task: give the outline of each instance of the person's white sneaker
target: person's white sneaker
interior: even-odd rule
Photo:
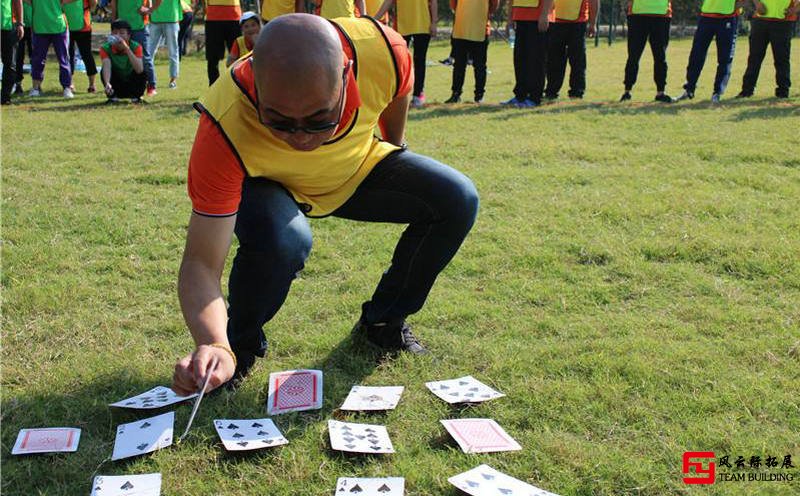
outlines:
[[[37,97],[41,96],[41,92],[40,90],[36,88],[32,88],[29,93],[28,96],[31,97]]]
[[[64,88],[63,93],[63,97],[67,99],[71,99],[75,97],[74,96],[72,89],[68,88]]]

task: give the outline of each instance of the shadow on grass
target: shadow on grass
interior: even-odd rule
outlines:
[[[124,99],[114,104],[108,103],[104,97],[94,100],[65,100],[61,98],[40,97],[38,98],[15,102],[14,108],[21,111],[40,112],[73,112],[90,111],[102,109],[117,110],[133,110],[157,112],[169,116],[178,116],[190,114],[199,115],[192,107],[195,99],[160,101],[147,101],[137,104]]]

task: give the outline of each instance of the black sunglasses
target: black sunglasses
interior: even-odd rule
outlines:
[[[309,126],[297,126],[281,123],[274,123],[261,120],[263,125],[273,130],[284,133],[293,134],[300,132],[307,134],[319,134],[330,131],[339,125],[342,117],[343,109],[343,105],[348,72],[353,62],[349,60],[342,73],[342,81],[339,99],[337,107],[338,109],[336,121]]]

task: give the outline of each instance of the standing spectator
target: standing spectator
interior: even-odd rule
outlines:
[[[15,94],[24,94],[24,90],[22,84],[24,77],[24,64],[25,54],[28,54],[29,60],[32,53],[32,7],[30,3],[22,2],[23,15],[24,35],[18,42],[16,56],[16,83],[14,91]]]
[[[716,37],[717,57],[717,67],[713,91],[711,99],[713,103],[718,103],[729,82],[735,49],[739,15],[743,4],[742,0],[703,0],[694,37],[687,68],[686,82],[683,87],[685,92],[677,100],[693,99],[698,80],[703,68],[711,41]]]
[[[462,91],[468,57],[472,59],[475,82],[474,99],[475,103],[482,103],[484,96],[487,73],[486,66],[488,45],[489,41],[488,37],[490,26],[487,21],[497,8],[497,0],[450,0],[450,5],[455,13],[452,40],[455,54],[453,67],[452,92],[451,97],[444,103],[459,103]]]
[[[381,17],[376,16],[381,7],[383,3],[383,0],[364,0],[366,11],[366,15],[372,17],[381,22],[388,25],[389,21],[388,13],[384,13]],[[356,11],[356,16],[360,17],[361,13]]]
[[[1,58],[3,66],[2,73],[2,82],[0,88],[0,104],[5,105],[10,104],[12,90],[17,80],[16,73],[16,51],[18,42],[23,36],[25,30],[22,23],[23,15],[22,0],[3,0],[0,3],[0,22],[2,26],[1,32],[0,47],[2,54]]]
[[[438,16],[438,5],[437,0],[386,0],[375,15],[376,18],[383,17],[393,5],[395,5],[394,28],[403,36],[409,48],[413,47],[414,83],[411,107],[420,108],[424,106],[425,100],[424,88],[426,73],[426,57],[431,37],[436,35]]]
[[[301,13],[305,11],[305,0],[262,0],[261,5],[261,18],[265,24],[270,20],[281,15],[293,13]]]
[[[71,87],[72,83],[72,76],[68,56],[68,35],[66,18],[62,10],[64,2],[57,0],[31,0],[32,12],[33,36],[32,40],[33,50],[31,57],[31,68],[32,88],[28,96],[35,97],[41,96],[41,87],[44,77],[44,68],[49,47],[52,43],[59,62],[59,78],[63,91],[63,97],[70,99],[74,97]]]
[[[155,58],[159,44],[163,38],[168,49],[170,82],[168,87],[172,89],[176,88],[176,80],[179,74],[180,62],[178,41],[179,23],[182,18],[182,10],[180,0],[154,0],[150,20],[150,29],[149,50],[151,57]],[[157,88],[157,78],[154,71],[152,88]]]
[[[513,55],[515,79],[514,96],[501,104],[527,108],[540,106],[544,89],[547,58],[547,42],[550,23],[555,20],[555,13],[553,7],[553,0],[512,0],[512,6],[509,10],[509,26],[513,25],[515,29],[515,42]]]
[[[194,16],[194,12],[195,0],[180,0],[182,11],[182,19],[179,26],[178,42],[179,48],[179,57],[185,56],[187,52],[187,45],[192,36],[192,24]]]
[[[242,13],[239,0],[205,0],[206,4],[205,19],[205,34],[207,71],[209,86],[213,84],[219,76],[219,63],[241,32],[239,23]]]
[[[230,48],[226,66],[232,65],[235,61],[251,51],[254,46],[262,27],[261,23],[257,14],[248,11],[243,14],[240,23],[241,28],[243,35],[237,38]]]
[[[111,35],[106,43],[101,46],[100,53],[102,64],[102,78],[106,95],[110,104],[116,102],[121,98],[129,98],[135,103],[140,103],[146,87],[146,77],[144,73],[143,52],[143,47],[131,38],[131,26],[127,21],[117,20],[111,23]]]
[[[84,61],[89,82],[87,93],[93,93],[96,91],[95,82],[97,70],[92,51],[92,28],[91,11],[97,4],[97,0],[77,0],[64,4],[64,12],[66,16],[70,32],[69,43],[69,57],[70,69],[74,80],[75,64],[75,50],[76,44],[79,51],[81,59]]]
[[[673,99],[665,93],[668,67],[666,57],[666,51],[669,43],[672,12],[671,0],[629,0],[628,7],[628,36],[627,40],[628,56],[625,69],[625,77],[624,82],[625,90],[619,101],[623,102],[631,99],[631,91],[638,78],[639,62],[648,39],[654,61],[654,79],[657,91],[655,101],[666,103],[672,103]]]
[[[332,19],[340,17],[355,17],[356,11],[361,12],[366,12],[365,0],[315,0],[317,6],[314,13],[328,19]]]
[[[124,20],[131,26],[130,38],[142,47],[143,55],[144,71],[148,85],[147,90],[147,96],[155,96],[157,93],[155,86],[155,75],[152,55],[149,50],[149,15],[151,11],[151,4],[150,0],[111,0],[112,18],[116,20]]]
[[[557,99],[565,77],[567,61],[570,67],[569,89],[568,94],[569,98],[579,99],[583,98],[586,87],[586,36],[594,37],[596,33],[597,16],[600,8],[600,0],[555,0],[555,20],[550,27],[548,36],[547,75],[547,83],[545,91],[546,98],[553,100]]]
[[[743,98],[752,97],[758,79],[761,66],[766,53],[767,46],[771,45],[774,62],[776,83],[775,96],[779,98],[788,98],[791,84],[790,73],[790,62],[791,42],[793,27],[797,20],[800,12],[800,0],[754,0],[755,13],[751,23],[751,29],[749,41],[749,53],[747,67],[743,78],[742,89],[737,98]]]

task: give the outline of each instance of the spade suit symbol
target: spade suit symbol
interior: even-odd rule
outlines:
[[[257,422],[255,422],[250,426],[255,428],[256,427],[263,427],[263,425]]]
[[[268,445],[272,444],[274,441],[273,439],[267,438],[268,439],[264,439],[261,441]]]
[[[470,384],[466,381],[459,381],[459,385],[467,385]]]
[[[467,480],[466,482],[469,487],[478,487],[480,484],[476,482]]]
[[[499,491],[503,494],[513,494],[513,490],[505,488],[498,488]]]
[[[137,446],[138,451],[139,450],[142,451],[147,448],[148,444],[147,443],[143,443]]]
[[[371,428],[367,428],[366,430],[365,428],[365,432],[367,432],[374,433],[375,431],[375,430]]]
[[[357,484],[351,488],[350,492],[353,493],[359,493],[363,492],[363,490],[360,486],[360,485]]]
[[[469,392],[470,391],[476,392],[479,391],[479,388],[477,387],[476,387],[469,388]]]
[[[240,433],[236,432],[238,433],[233,434],[232,438],[239,438],[244,437],[244,435]]]
[[[440,384],[440,389],[442,390],[446,390],[450,387],[444,384],[442,384],[441,386]]]
[[[344,446],[348,447],[347,448],[351,449],[355,448],[356,445],[352,444],[348,444]]]
[[[140,429],[143,429],[151,427],[152,424],[148,423],[150,422],[145,421],[144,423],[140,425]]]
[[[246,441],[241,441],[237,443],[239,445],[243,447],[247,446],[249,443]]]
[[[383,493],[387,493],[391,492],[391,489],[385,484],[382,485],[382,486],[377,489],[377,491]]]
[[[226,427],[229,429],[237,429],[239,428],[238,425],[234,424],[235,423],[231,423]]]
[[[492,480],[496,477],[495,476],[490,474],[485,473],[481,473],[482,477],[487,480]]]
[[[127,481],[119,488],[123,490],[128,490],[133,489],[134,485],[129,481]]]
[[[259,436],[263,436],[268,434],[268,433],[262,430],[261,430],[256,434]]]

